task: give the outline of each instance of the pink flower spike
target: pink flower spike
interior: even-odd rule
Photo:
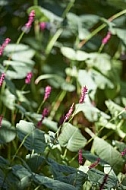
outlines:
[[[3,116],[1,114],[0,119],[0,126],[1,128]]]
[[[80,149],[78,153],[79,154],[78,161],[80,165],[84,162],[83,161],[82,149]]]
[[[44,101],[46,101],[48,99],[51,93],[52,88],[50,87],[52,86],[48,86],[45,88]]]
[[[126,154],[126,149],[123,149],[125,150],[121,152],[121,156],[125,156]]]
[[[34,20],[35,15],[35,11],[33,10],[32,10],[29,15],[29,17],[28,21],[22,29],[24,32],[28,33],[31,27]]]
[[[1,87],[5,78],[5,73],[2,73],[0,77],[0,85]]]
[[[111,32],[108,32],[106,36],[103,38],[102,43],[103,44],[105,45],[109,40],[111,37]]]
[[[44,117],[48,116],[49,112],[50,111],[46,108],[45,107],[42,113],[42,117]]]
[[[47,23],[45,22],[41,22],[40,25],[40,29],[43,31],[46,29]]]
[[[100,158],[97,158],[96,162],[92,163],[89,167],[89,169],[94,168],[99,164],[100,160]]]
[[[6,38],[1,47],[0,48],[0,57],[2,55],[5,48],[11,40],[10,38]]]
[[[28,72],[30,73],[27,73],[25,80],[25,84],[30,84],[32,76],[33,76],[32,72]]]
[[[63,123],[64,122],[65,122],[69,119],[73,112],[74,107],[74,103],[73,103],[69,110],[67,114],[65,115]]]
[[[85,85],[82,89],[81,96],[79,102],[79,103],[83,103],[85,99],[86,93],[87,95],[88,90],[86,86]]]
[[[41,120],[37,123],[37,127],[40,127],[42,124],[43,119],[48,116],[49,112],[50,111],[46,108],[45,107],[42,113],[42,117]]]

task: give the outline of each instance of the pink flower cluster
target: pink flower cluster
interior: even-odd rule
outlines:
[[[82,89],[81,96],[79,102],[79,103],[83,103],[85,99],[85,97],[87,93],[88,90],[86,86],[85,85]]]
[[[32,72],[28,72],[30,73],[27,73],[27,75],[25,79],[25,84],[30,84],[32,76],[33,76]]]
[[[82,149],[80,149],[78,155],[79,153],[78,161],[80,165],[84,162],[83,161]]]
[[[34,20],[35,15],[35,11],[33,10],[32,10],[29,15],[29,17],[28,21],[22,29],[24,32],[28,33],[31,27]]]
[[[67,114],[65,115],[63,123],[64,122],[65,122],[69,119],[73,112],[74,107],[74,103],[73,103],[69,110]]]
[[[125,150],[121,152],[121,156],[125,156],[126,154],[126,149],[123,149]]]
[[[46,108],[45,107],[42,113],[42,117],[41,120],[37,123],[37,127],[40,127],[42,124],[43,119],[48,116],[49,112],[50,111]]]
[[[46,101],[48,99],[51,93],[52,88],[50,87],[52,86],[48,86],[45,88],[44,101]]]
[[[43,32],[46,28],[47,26],[47,23],[45,22],[41,22],[40,24],[40,28]]]
[[[1,128],[3,116],[1,114],[0,119],[0,126]]]
[[[2,73],[0,77],[0,85],[1,87],[5,78],[5,73]]]
[[[27,23],[25,24],[26,28],[31,28],[31,26],[34,20],[35,15],[35,11],[33,10],[32,10],[29,15],[29,19]]]
[[[10,38],[6,38],[2,45],[1,44],[0,51],[0,57],[2,55],[5,48],[11,40]]]
[[[100,158],[97,158],[97,160],[89,166],[89,169],[94,168],[99,164],[100,160]]]
[[[50,30],[51,26],[49,22],[41,22],[39,25],[41,31],[44,31],[46,29]]]
[[[108,32],[106,36],[103,38],[102,43],[103,44],[105,45],[109,40],[111,37],[111,32]]]

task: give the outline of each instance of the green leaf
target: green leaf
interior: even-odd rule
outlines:
[[[110,119],[110,116],[101,111],[97,108],[95,107],[90,103],[84,103],[80,104],[76,104],[75,107],[75,115],[80,112],[84,112],[83,113],[88,120],[92,122],[97,121],[101,118],[102,119]]]
[[[126,119],[126,116],[125,109],[117,104],[111,100],[107,100],[106,102],[105,100],[105,103],[108,109],[112,115],[114,117],[118,119],[121,118]]]
[[[29,60],[34,56],[35,52],[33,49],[29,49],[31,48],[27,45],[21,44],[8,44],[6,47],[4,52],[8,55],[8,54],[12,56],[10,57],[14,60],[18,61],[22,61],[26,62],[24,61],[28,62],[26,61]]]
[[[50,80],[51,83],[55,85],[54,83],[56,83],[57,87],[61,87],[61,89],[71,92],[75,90],[75,86],[65,81],[65,79],[58,75],[54,74],[46,74],[44,75],[40,75],[35,81],[36,85],[37,84],[42,80],[47,79],[51,79],[51,78],[54,80]]]
[[[2,94],[1,97],[1,98],[3,102],[6,107],[12,110],[14,110],[15,106],[15,102],[16,98],[8,89],[7,87]]]
[[[83,151],[82,154],[86,159],[87,160],[88,160],[92,163],[96,161],[99,157],[95,155],[88,151]],[[107,164],[107,162],[101,159],[100,160],[99,164],[103,166],[106,164]]]
[[[119,36],[117,37],[121,39],[122,43],[126,46],[126,37],[125,39],[126,34],[126,30],[124,29],[116,28],[112,28],[111,30],[112,34]]]
[[[30,179],[32,174],[24,167],[20,165],[15,165],[12,167],[12,171],[13,173],[18,179],[19,180],[17,184],[16,184],[18,188],[22,189],[22,190],[29,186],[31,180]]]
[[[98,54],[100,53],[91,53],[90,52],[89,57],[86,61],[86,62],[88,66],[89,67],[93,67],[98,69],[101,73],[106,74],[111,70],[111,59],[109,55],[104,53]]]
[[[84,28],[90,29],[91,28],[99,21],[100,17],[98,15],[90,14],[83,14],[85,15],[81,15],[80,18],[81,21]]]
[[[92,79],[91,72],[89,72],[85,70],[79,70],[78,75],[78,82],[80,83],[81,87],[85,86],[86,85],[88,89],[88,92],[90,92],[90,96],[91,96],[93,100],[96,92],[97,86],[94,80]]]
[[[61,130],[61,133],[58,138],[59,142],[61,146],[65,147],[71,151],[77,151],[82,148],[83,148],[87,141],[84,136],[83,136],[78,128],[74,126],[69,123],[64,123]]]
[[[83,61],[89,58],[89,54],[83,51],[77,50],[79,51],[75,51],[74,49],[67,47],[61,47],[61,53],[66,57],[71,60],[82,61]]]
[[[70,190],[76,190],[76,188],[74,186],[60,181],[49,178],[50,177],[41,176],[37,174],[34,176],[34,179],[40,184],[46,186],[46,187],[51,189],[54,190],[60,189],[61,190],[65,190],[63,189]]]
[[[115,149],[108,143],[104,140],[97,137],[95,137],[93,145],[93,148],[96,153],[99,157],[107,162],[108,162],[113,169],[115,173],[117,173],[122,170],[123,164],[123,160],[119,152]]]
[[[9,61],[5,60],[4,63],[5,66],[9,66],[9,68],[6,73],[9,78],[16,79],[20,79],[24,78],[27,74],[29,72],[32,70],[32,66],[23,62],[19,61]]]
[[[37,154],[31,154],[33,155],[30,154],[28,155],[26,155],[26,160],[28,165],[33,172],[37,172],[37,171],[40,167],[41,165],[45,163],[45,158],[44,157]]]
[[[93,168],[89,170],[88,171],[89,180],[93,182],[94,185],[99,184],[100,187],[103,183],[105,178],[105,174],[104,173]],[[104,182],[104,188],[107,187],[105,188],[109,189],[113,188],[117,186],[117,180],[118,182],[117,178],[116,178],[112,176],[108,175],[106,182],[105,184]]]
[[[83,172],[72,167],[65,165],[63,165],[59,164],[51,159],[49,159],[48,164],[50,165],[51,169],[53,175],[55,180],[58,180],[64,182],[68,184],[74,184],[76,178],[76,181],[75,186],[77,190],[81,190],[80,189],[87,178],[87,174],[86,174]]]
[[[12,141],[12,139],[13,141],[16,135],[16,131],[15,128],[11,126],[11,123],[5,120],[2,120],[2,125],[0,129],[0,144],[4,144]]]
[[[23,120],[19,120],[21,121],[16,125],[18,137],[23,144],[27,149],[31,151],[34,150],[36,153],[40,153],[44,152],[46,146],[45,141],[44,132],[43,132],[40,130],[35,128],[35,127],[32,122],[28,122]]]

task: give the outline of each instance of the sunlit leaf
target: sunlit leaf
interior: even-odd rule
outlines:
[[[78,128],[74,126],[69,123],[64,123],[64,124],[61,130],[61,133],[58,138],[59,142],[61,146],[65,147],[71,151],[77,151],[83,147],[84,147],[84,144],[85,146],[87,140],[85,138],[81,133],[79,129]]]

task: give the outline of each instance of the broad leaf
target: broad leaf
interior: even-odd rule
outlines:
[[[114,177],[109,175],[107,176],[105,184],[104,181],[105,181],[105,174],[104,173],[93,168],[94,169],[90,169],[88,172],[89,180],[93,182],[92,183],[96,185],[97,184],[101,185],[99,186],[101,187],[103,183],[104,183],[104,188],[107,187],[105,188],[109,189],[113,188],[117,186],[117,182],[118,182],[117,178]]]
[[[2,123],[2,125],[0,129],[0,144],[4,144],[12,141],[12,139],[13,141],[16,135],[16,131],[15,128],[11,126],[11,123],[7,122],[9,121],[3,120]]]
[[[83,148],[86,143],[87,140],[85,138],[81,133],[79,129],[78,128],[74,126],[69,123],[64,123],[64,125],[62,127],[61,132],[58,138],[59,142],[61,146],[65,147],[71,151],[78,151],[79,149]]]
[[[76,190],[76,188],[74,186],[60,181],[49,178],[50,177],[41,176],[37,174],[34,176],[35,181],[42,185],[46,186],[46,187],[51,189],[54,190],[60,189],[61,190],[65,190],[63,189],[70,190]]]
[[[88,120],[92,122],[97,121],[100,119],[102,120],[103,119],[110,119],[110,116],[101,111],[97,108],[92,105],[93,104],[87,103],[82,103],[80,104],[76,104],[75,109],[75,114],[80,113],[78,112],[83,112],[83,113]]]
[[[32,151],[33,150],[38,153],[42,153],[45,149],[46,146],[45,141],[44,132],[43,132],[40,130],[35,128],[35,125],[34,127],[33,123],[22,120],[16,125],[18,137],[23,144],[27,149]]]
[[[12,168],[12,172],[18,179],[17,183],[16,181],[16,186],[21,189],[23,190],[24,189],[29,186],[31,180],[30,179],[32,174],[24,167],[20,165],[14,165]]]
[[[97,137],[95,137],[93,145],[93,148],[97,155],[102,159],[109,163],[110,165],[113,169],[115,173],[117,173],[122,170],[123,164],[123,160],[120,153],[115,149],[108,143],[104,140]]]

